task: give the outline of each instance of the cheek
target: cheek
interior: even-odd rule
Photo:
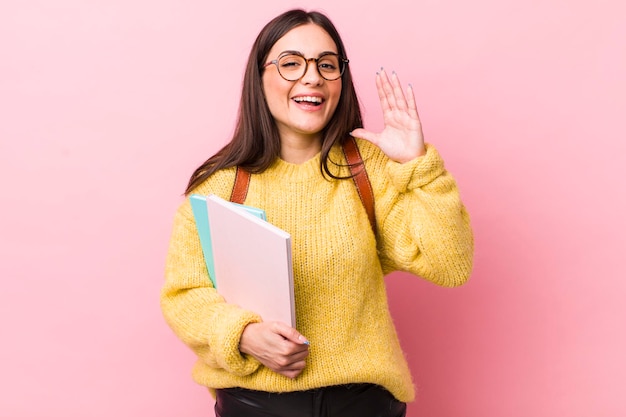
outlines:
[[[287,100],[289,89],[284,86],[283,84],[278,81],[274,80],[270,77],[263,80],[263,86],[265,99],[267,104],[269,108],[272,113]]]
[[[341,97],[342,88],[340,83],[337,87],[333,86],[329,89],[329,96],[332,97],[333,107],[333,113],[336,108]]]
[[[328,92],[329,96],[333,98],[334,101],[339,101],[341,95],[342,89],[342,84],[340,80],[337,81],[329,82],[328,83]]]

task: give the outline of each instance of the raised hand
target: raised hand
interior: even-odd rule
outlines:
[[[251,355],[271,370],[290,378],[296,378],[304,369],[306,365],[306,358],[309,352],[307,339],[295,329],[283,323],[277,322],[263,322],[249,324],[245,327],[240,340],[240,351]]]
[[[391,77],[382,69],[376,76],[376,85],[383,113],[384,127],[383,131],[379,133],[370,132],[362,128],[355,129],[351,134],[369,141],[380,148],[389,158],[397,162],[404,163],[424,154],[425,150],[423,134],[412,87],[409,85],[406,95],[402,88],[396,72],[392,72]]]

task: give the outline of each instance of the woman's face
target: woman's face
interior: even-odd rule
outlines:
[[[282,140],[306,137],[320,138],[320,133],[332,118],[340,98],[342,86],[341,78],[333,81],[329,81],[322,78],[314,61],[309,61],[306,72],[302,78],[297,81],[288,81],[282,78],[275,64],[266,66],[262,79],[265,96],[270,111],[277,125]],[[331,37],[320,27],[314,24],[307,24],[292,29],[276,42],[268,54],[267,62],[276,59],[285,51],[298,51],[306,58],[317,58],[325,52],[338,53],[337,48]]]

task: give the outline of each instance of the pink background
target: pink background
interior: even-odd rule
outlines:
[[[623,1],[541,0],[435,0],[370,2],[306,1],[219,2],[183,0],[20,0],[0,4],[0,335],[0,416],[212,416],[210,395],[190,379],[193,356],[163,323],[158,301],[172,217],[191,170],[225,142],[233,128],[244,62],[253,39],[266,21],[289,7],[301,4],[328,12],[345,39],[368,127],[382,126],[374,85],[374,73],[381,65],[398,72],[402,81],[414,84],[427,138],[439,148],[458,181],[476,233],[476,265],[470,284],[450,291],[397,273],[387,279],[393,313],[420,393],[408,416],[470,417],[575,416],[625,416],[624,387],[626,340],[623,271],[625,192],[626,28]]]

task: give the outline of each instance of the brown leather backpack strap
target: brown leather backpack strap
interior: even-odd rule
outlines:
[[[354,137],[350,136],[344,141],[343,147],[343,151],[360,198],[368,216],[371,227],[375,235],[377,231],[374,206],[374,197],[373,190],[360,153]]]
[[[237,165],[236,170],[236,175],[234,184],[232,192],[231,191],[230,201],[236,203],[243,204],[246,198],[248,190],[250,179],[250,173]]]
[[[376,225],[373,190],[354,137],[349,136],[343,145],[343,151],[360,198],[365,209],[372,229],[375,235],[377,230]],[[230,201],[243,204],[247,195],[250,179],[250,173],[237,165],[235,181],[231,195]]]

